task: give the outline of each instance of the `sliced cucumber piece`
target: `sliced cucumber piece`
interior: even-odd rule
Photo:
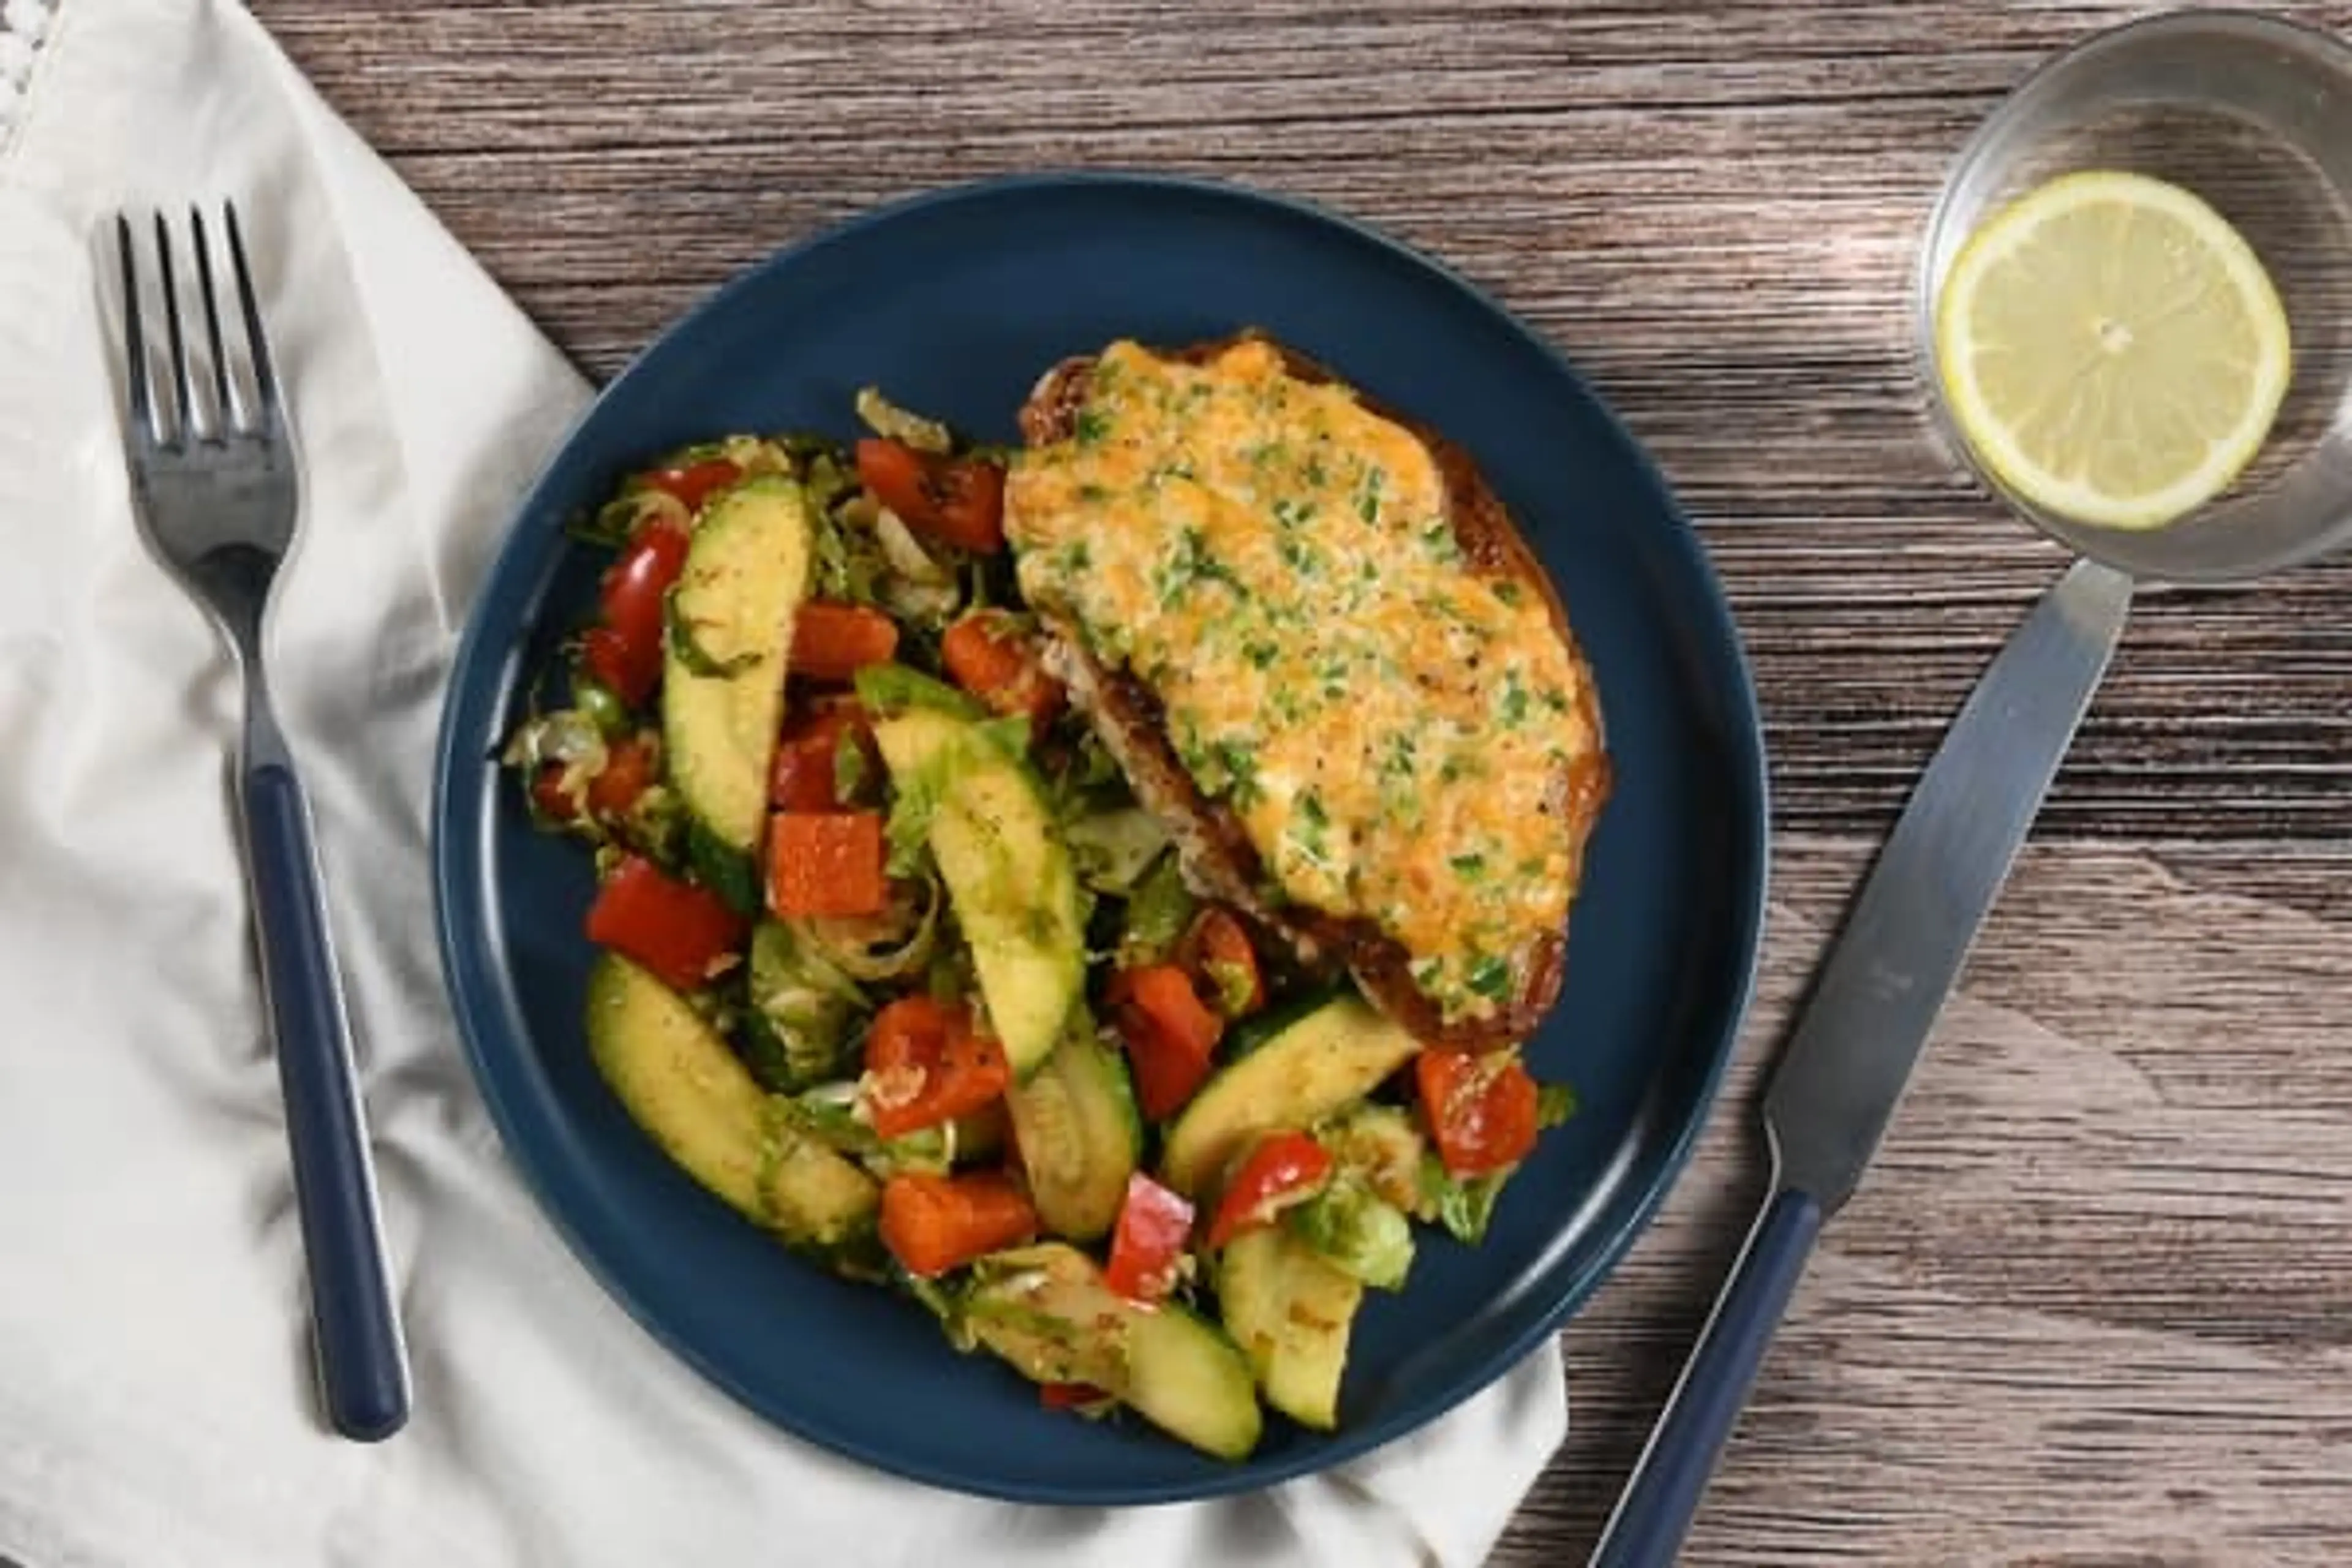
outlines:
[[[1196,1447],[1222,1458],[1241,1459],[1253,1451],[1262,1433],[1263,1419],[1249,1365],[1231,1338],[1181,1306],[1169,1301],[1151,1310],[1131,1310],[1129,1334],[1129,1379],[1121,1397],[1149,1422]]]
[[[1170,1187],[1187,1196],[1197,1196],[1221,1176],[1227,1163],[1256,1133],[1279,1128],[1305,1129],[1360,1099],[1412,1059],[1420,1047],[1401,1026],[1359,997],[1349,994],[1325,1003],[1218,1072],[1180,1115],[1168,1135],[1161,1165]]]
[[[973,1264],[974,1284],[963,1301],[963,1319],[977,1342],[1035,1383],[1084,1383],[1114,1394],[1127,1380],[1129,1322],[1135,1315],[1125,1300],[1108,1289],[1092,1260],[1075,1248],[1059,1243],[1043,1243],[986,1256]]]
[[[911,709],[877,724],[874,733],[897,790],[920,793],[930,804],[927,838],[948,890],[950,907],[969,944],[988,1018],[1018,1079],[1031,1076],[1053,1052],[1083,991],[1085,947],[1082,910],[1073,864],[1039,784],[1029,768],[974,723],[935,710]]]
[[[1089,1030],[1072,1029],[1034,1074],[1007,1089],[1006,1103],[1034,1204],[1046,1230],[1072,1240],[1091,1241],[1108,1233],[1118,1215],[1129,1181],[1141,1159],[1142,1128],[1125,1060]]]
[[[698,878],[740,910],[751,913],[759,904],[758,851],[766,816],[769,774],[784,702],[784,680],[794,615],[808,591],[813,531],[802,490],[788,478],[766,475],[745,481],[709,503],[697,527],[670,604],[663,674],[662,731],[669,773],[687,813],[688,860]]]
[[[1238,1459],[1253,1451],[1264,1424],[1248,1364],[1234,1342],[1217,1329],[1174,1302],[1141,1308],[1109,1290],[1091,1259],[1062,1243],[1047,1243],[989,1256],[974,1264],[975,1284],[964,1301],[961,1321],[978,1342],[1037,1383],[1086,1383],[1123,1402],[1160,1429],[1216,1457]]]
[[[688,1173],[728,1204],[795,1247],[828,1252],[871,1233],[878,1203],[878,1186],[861,1168],[793,1126],[714,1029],[677,992],[627,960],[607,952],[598,958],[589,978],[586,1036],[595,1066],[633,1119]]]
[[[1216,1280],[1221,1313],[1270,1405],[1306,1426],[1325,1431],[1334,1427],[1353,1318],[1362,1300],[1364,1286],[1277,1225],[1259,1227],[1234,1238],[1217,1256]]]

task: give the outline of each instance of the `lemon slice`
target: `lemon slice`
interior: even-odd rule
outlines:
[[[2195,195],[2160,180],[2126,173],[2090,172],[2056,177],[2000,210],[1968,239],[1937,299],[1937,347],[1946,396],[1964,438],[2002,484],[2033,506],[2095,527],[2156,529],[2184,516],[2228,487],[2260,450],[2291,381],[2290,330],[2275,290],[2255,253],[2226,220]]]

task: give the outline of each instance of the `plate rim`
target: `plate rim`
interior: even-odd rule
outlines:
[[[1090,1507],[1150,1506],[1252,1493],[1360,1459],[1425,1429],[1501,1381],[1570,1321],[1612,1278],[1686,1173],[1697,1142],[1713,1121],[1759,987],[1770,893],[1773,841],[1768,738],[1747,641],[1703,535],[1652,453],[1552,338],[1449,264],[1368,222],[1302,196],[1242,181],[1150,169],[1097,166],[1035,169],[919,188],[862,207],[749,261],[661,324],[564,426],[508,508],[470,592],[442,690],[426,826],[441,988],[474,1085],[499,1135],[500,1158],[518,1176],[578,1268],[662,1349],[743,1410],[778,1430],[887,1475],[973,1496],[1014,1502]],[[1722,728],[1738,764],[1726,779],[1742,797],[1730,819],[1737,845],[1754,858],[1739,879],[1746,895],[1726,900],[1727,925],[1742,953],[1696,1096],[1680,1118],[1659,1165],[1614,1228],[1598,1237],[1593,1263],[1581,1281],[1546,1306],[1486,1358],[1488,1372],[1391,1420],[1322,1434],[1279,1460],[1253,1459],[1200,1480],[1107,1487],[996,1482],[896,1456],[851,1434],[759,1399],[663,1323],[612,1269],[558,1204],[518,1127],[518,1112],[478,1033],[487,1018],[505,1016],[504,1003],[478,994],[466,979],[468,956],[454,912],[467,901],[450,795],[469,749],[457,723],[468,707],[460,679],[506,649],[484,646],[489,630],[478,613],[488,594],[539,541],[523,526],[586,427],[669,342],[809,257],[929,209],[1075,188],[1211,198],[1336,230],[1473,303],[1540,355],[1551,374],[1576,389],[1666,510],[1669,534],[1720,630],[1732,704]]]

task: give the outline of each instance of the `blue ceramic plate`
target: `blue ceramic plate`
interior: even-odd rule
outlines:
[[[1255,1489],[1357,1456],[1424,1424],[1495,1379],[1550,1333],[1623,1253],[1676,1175],[1708,1108],[1747,1001],[1761,922],[1767,832],[1761,738],[1739,640],[1698,542],[1652,464],[1597,397],[1543,341],[1458,279],[1394,243],[1314,209],[1235,189],[1152,177],[1027,178],[953,190],[886,208],[756,266],[678,321],[601,395],[526,499],[473,610],[448,693],[438,767],[435,853],[445,969],[476,1074],[509,1150],[579,1256],[651,1333],[751,1408],[805,1438],[921,1481],[1024,1500],[1097,1504],[1156,1502]],[[633,1127],[592,1068],[580,1030],[591,868],[576,847],[535,834],[493,758],[561,638],[592,604],[598,563],[560,530],[650,455],[727,431],[819,427],[850,434],[853,392],[866,383],[985,437],[1012,440],[1014,410],[1047,365],[1123,335],[1173,344],[1223,334],[1258,325],[1469,447],[1562,590],[1601,689],[1618,785],[1599,826],[1572,930],[1565,995],[1528,1054],[1539,1077],[1573,1083],[1582,1107],[1516,1178],[1481,1248],[1431,1235],[1402,1295],[1372,1294],[1358,1325],[1338,1432],[1318,1436],[1276,1420],[1249,1462],[1217,1463],[1133,1421],[1097,1425],[1045,1410],[1017,1376],[984,1355],[957,1356],[919,1309],[831,1279],[779,1248],[699,1190]]]

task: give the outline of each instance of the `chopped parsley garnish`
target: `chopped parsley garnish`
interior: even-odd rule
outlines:
[[[1243,652],[1244,658],[1254,668],[1263,670],[1269,668],[1278,658],[1280,648],[1275,644],[1266,641],[1252,640],[1244,644]]]
[[[1450,524],[1442,520],[1424,528],[1422,540],[1431,554],[1439,562],[1450,563],[1459,562],[1462,558],[1461,547]]]
[[[1077,442],[1082,445],[1095,445],[1107,437],[1111,428],[1111,421],[1108,415],[1094,407],[1081,408],[1074,422],[1073,432]]]
[[[1486,862],[1483,855],[1474,852],[1456,855],[1450,858],[1449,864],[1456,873],[1467,879],[1477,879],[1485,873]]]
[[[1296,825],[1291,836],[1297,844],[1302,853],[1318,865],[1328,865],[1328,817],[1318,794],[1308,789],[1296,798]]]
[[[1321,563],[1319,556],[1305,540],[1286,535],[1280,540],[1278,548],[1283,560],[1293,571],[1303,576],[1315,574],[1319,572]]]
[[[1368,468],[1365,474],[1363,489],[1358,501],[1358,514],[1364,524],[1374,524],[1378,520],[1381,494],[1385,478],[1384,470],[1378,468]]]
[[[1196,781],[1208,787],[1203,776],[1210,769],[1213,759],[1193,721],[1187,715],[1179,715],[1175,721],[1173,742],[1179,759]]]
[[[1487,1000],[1501,1001],[1508,995],[1511,981],[1510,966],[1502,957],[1483,953],[1471,963],[1466,978],[1467,988]]]
[[[1254,803],[1262,794],[1257,776],[1257,759],[1247,747],[1238,742],[1228,741],[1218,742],[1214,749],[1215,759],[1223,767],[1230,782],[1230,791],[1236,803],[1244,805]]]
[[[1078,498],[1083,501],[1090,503],[1099,503],[1108,500],[1109,490],[1098,483],[1088,482],[1079,485],[1077,491]]]
[[[1502,690],[1497,702],[1497,711],[1502,723],[1507,727],[1517,728],[1525,724],[1532,698],[1517,670],[1507,672]]]
[[[1306,484],[1311,488],[1321,489],[1327,484],[1327,473],[1319,457],[1310,456],[1303,468],[1302,477]]]
[[[1220,581],[1240,595],[1243,586],[1232,569],[1210,553],[1206,535],[1197,528],[1187,527],[1180,532],[1176,549],[1155,571],[1155,589],[1162,608],[1172,608],[1188,596],[1199,582]]]

